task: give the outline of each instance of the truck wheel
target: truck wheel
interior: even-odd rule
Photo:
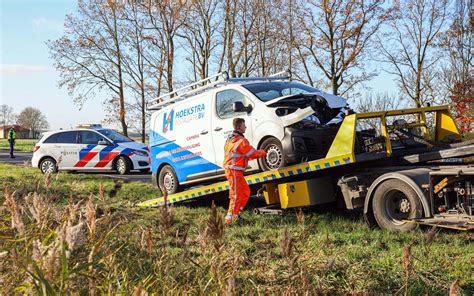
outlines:
[[[372,203],[373,213],[378,225],[383,229],[399,232],[413,230],[418,226],[414,223],[403,222],[404,220],[422,217],[423,211],[421,202],[415,191],[407,184],[400,180],[394,179],[390,179],[380,184],[374,193]]]
[[[49,157],[45,158],[40,162],[39,167],[42,173],[44,174],[49,173],[53,173],[57,172],[57,166],[56,161],[52,158]]]
[[[267,156],[264,158],[259,158],[259,164],[260,168],[264,171],[276,170],[281,168],[285,166],[286,164],[281,143],[275,138],[268,138],[261,143],[260,149],[266,150]]]
[[[162,188],[166,190],[168,194],[173,194],[179,191],[179,183],[176,174],[171,166],[167,165],[160,170],[160,172],[158,178],[158,183],[161,190]]]
[[[124,175],[129,173],[132,165],[130,161],[127,157],[121,156],[116,160],[115,164],[115,168],[120,175]]]

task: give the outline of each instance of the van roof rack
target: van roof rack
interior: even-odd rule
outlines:
[[[153,99],[147,102],[147,110],[158,110],[168,105],[184,99],[194,94],[196,94],[210,88],[226,82],[241,82],[264,81],[291,80],[291,72],[289,70],[276,73],[266,77],[252,77],[234,78],[230,78],[226,70],[217,74],[198,81]]]

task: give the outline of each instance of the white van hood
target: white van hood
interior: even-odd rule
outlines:
[[[283,126],[289,126],[295,123],[300,121],[314,113],[314,111],[310,106],[303,109],[299,109],[296,111],[288,115],[280,117],[283,123]]]
[[[307,117],[311,115],[315,112],[310,105],[301,109],[301,105],[296,111],[288,115],[282,116],[279,118],[283,121],[283,126],[289,126],[302,120]],[[323,97],[327,101],[328,105],[331,109],[336,109],[343,108],[347,106],[347,101],[342,97],[330,94],[323,92],[316,92],[312,93],[301,94],[305,97],[316,95]],[[277,107],[279,102],[283,100],[289,99],[289,103],[292,98],[298,99],[301,96],[297,95],[290,95],[277,98],[264,103],[270,107]]]

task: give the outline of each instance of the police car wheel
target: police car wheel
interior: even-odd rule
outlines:
[[[57,168],[56,161],[53,159],[48,157],[48,158],[43,159],[40,164],[39,167],[42,172],[42,173],[46,174],[47,173],[52,173],[57,172]]]
[[[161,190],[166,190],[168,194],[173,194],[177,192],[178,192],[179,187],[179,183],[176,174],[172,168],[171,166],[167,165],[160,170],[159,177],[159,181],[158,183]]]
[[[131,166],[130,161],[125,157],[122,156],[118,158],[115,164],[115,167],[117,171],[120,175],[123,175],[129,173]]]
[[[275,138],[267,138],[262,144],[260,149],[266,150],[267,156],[259,159],[259,164],[260,168],[264,171],[276,170],[281,168],[285,166],[286,164],[281,143]]]

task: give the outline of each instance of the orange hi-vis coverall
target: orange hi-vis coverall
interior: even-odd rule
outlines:
[[[247,139],[240,132],[235,131],[229,135],[226,141],[224,149],[225,150],[224,165],[226,178],[229,182],[229,208],[226,217],[226,222],[228,223],[237,219],[240,211],[244,209],[250,196],[250,189],[244,177],[244,172],[247,167],[248,161],[254,159],[267,156],[265,150],[257,150],[251,146]]]

